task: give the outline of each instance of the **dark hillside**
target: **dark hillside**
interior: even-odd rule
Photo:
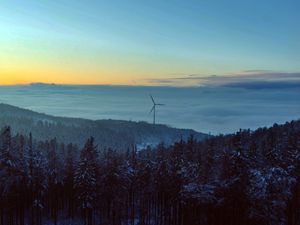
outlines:
[[[88,137],[92,136],[95,138],[95,142],[100,144],[104,148],[110,147],[114,149],[126,149],[133,146],[131,145],[136,145],[140,148],[147,145],[156,145],[161,142],[168,144],[178,141],[181,137],[185,140],[192,134],[196,139],[201,140],[207,137],[208,135],[188,129],[178,129],[169,127],[165,125],[154,125],[144,122],[136,122],[116,120],[96,120],[96,121],[85,119],[58,117],[47,115],[5,104],[0,104],[0,126],[10,125],[13,131],[13,132],[28,135],[30,131],[37,140],[45,140],[57,137],[58,142],[71,143],[71,142],[81,146]]]

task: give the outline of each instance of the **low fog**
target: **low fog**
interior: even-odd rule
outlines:
[[[78,117],[92,119],[116,119],[152,122],[152,114],[149,114],[152,104],[149,94],[152,94],[157,103],[162,103],[167,105],[157,107],[157,122],[175,127],[184,128],[190,128],[200,131],[213,134],[226,133],[237,131],[240,128],[246,129],[248,128],[253,129],[263,126],[269,126],[275,123],[283,123],[287,121],[300,118],[300,100],[299,96],[300,92],[299,86],[266,88],[260,84],[258,88],[254,86],[249,87],[244,85],[192,87],[155,87],[133,86],[105,86],[101,85],[95,86],[53,85],[39,84],[33,84],[31,85],[0,86],[0,102],[9,104],[53,115],[71,117]]]

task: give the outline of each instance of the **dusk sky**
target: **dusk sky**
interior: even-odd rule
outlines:
[[[0,2],[0,84],[9,84],[37,82],[80,84],[118,84],[141,85],[173,85],[165,80],[194,76],[198,78],[214,75],[223,77],[230,76],[242,76],[250,71],[268,71],[268,73],[281,74],[281,79],[285,79],[285,73],[289,79],[299,78],[300,64],[300,0],[272,1],[155,1],[74,1],[66,0],[54,1],[10,0]],[[181,84],[194,85],[199,84],[199,79],[180,79]]]

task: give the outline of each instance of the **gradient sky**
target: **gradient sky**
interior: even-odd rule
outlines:
[[[294,0],[278,1],[274,0],[230,1],[182,1],[172,0],[157,1],[125,0],[119,1],[65,0],[53,1],[43,0],[38,1],[26,0],[5,0],[0,2],[0,84],[7,84],[39,82],[98,84],[147,84],[150,79],[166,79],[194,74],[201,76],[218,75],[222,76],[249,70],[262,70],[282,72],[300,72],[300,0]]]

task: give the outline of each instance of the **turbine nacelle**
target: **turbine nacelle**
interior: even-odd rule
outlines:
[[[156,103],[152,95],[150,93],[150,97],[153,103],[153,105],[149,113],[149,114],[153,112],[153,124],[155,124],[156,120],[155,122],[156,116],[156,106],[163,106],[166,104]]]

